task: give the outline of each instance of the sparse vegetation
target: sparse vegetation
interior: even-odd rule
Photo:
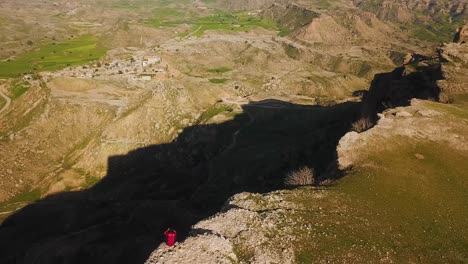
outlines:
[[[101,180],[98,178],[90,175],[86,175],[85,185],[84,183],[83,187],[85,188],[89,188],[93,186],[99,182]]]
[[[217,84],[221,84],[226,82],[228,79],[222,78],[211,78],[213,79],[209,79],[209,82]]]
[[[369,129],[374,126],[374,124],[371,119],[370,117],[362,117],[360,118],[352,124],[352,130],[357,132],[360,133],[365,131]]]
[[[13,81],[10,87],[10,91],[11,97],[12,99],[16,99],[18,98],[26,92],[30,87],[30,83],[27,82],[19,79],[18,79],[14,81]]]
[[[357,71],[357,76],[362,77],[364,77],[370,73],[372,69],[372,67],[369,63],[363,62],[360,66],[358,72]]]
[[[238,259],[240,263],[251,263],[252,260],[255,255],[254,251],[252,248],[246,247],[242,245],[234,245],[233,250]]]
[[[227,72],[232,71],[232,69],[227,67],[221,67],[217,68],[212,68],[207,70],[208,72],[213,73],[223,73]]]
[[[26,205],[39,199],[41,195],[41,191],[37,189],[33,189],[35,190],[21,192],[12,198],[4,202],[0,202],[0,222],[7,216],[9,215],[9,212],[17,210],[22,207]]]
[[[305,186],[312,185],[315,183],[315,174],[314,169],[312,169],[308,167],[304,167],[299,169],[288,174],[284,182],[285,185],[291,187]]]
[[[211,118],[215,116],[224,112],[232,112],[233,110],[233,108],[231,106],[222,104],[220,105],[215,105],[206,110],[200,117],[197,122],[198,123],[202,123],[207,121]]]
[[[293,59],[299,59],[299,57],[301,53],[301,51],[297,48],[290,44],[283,44],[283,47],[285,51],[287,56]]]

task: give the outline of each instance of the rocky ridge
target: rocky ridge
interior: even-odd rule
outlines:
[[[265,194],[245,193],[238,194],[229,199],[221,212],[194,225],[188,238],[171,248],[161,243],[148,259],[146,264],[179,262],[230,263],[295,263],[301,256],[293,245],[300,244],[300,236],[308,236],[312,244],[321,243],[321,232],[317,231],[316,226],[320,221],[313,222],[302,219],[293,212],[309,211],[331,216],[320,206],[323,200],[333,201],[335,207],[326,209],[346,215],[348,219],[354,217],[354,209],[345,207],[347,196],[335,196],[337,191],[326,191],[319,189],[304,189],[278,191]],[[459,105],[443,105],[439,103],[417,99],[412,99],[409,106],[390,108],[378,114],[379,118],[378,123],[372,128],[362,133],[350,132],[342,137],[337,148],[338,160],[341,169],[347,169],[353,166],[375,167],[374,163],[367,161],[368,150],[377,148],[381,151],[394,148],[384,143],[396,140],[420,142],[436,142],[461,153],[468,153],[468,123],[466,118],[460,118],[461,109]],[[445,79],[438,82],[442,87],[442,91],[455,98],[461,94],[467,94],[466,90],[456,89],[466,85],[467,68],[462,66],[466,62],[467,44],[445,44],[441,50],[442,72]],[[391,263],[398,259],[398,250],[378,246],[370,244],[372,253],[380,257],[380,262]],[[359,247],[348,251],[347,256],[327,256],[323,261],[333,259],[340,261],[363,261],[364,254]],[[424,154],[415,153],[416,159],[425,160]],[[301,198],[309,200],[306,207],[300,202]]]

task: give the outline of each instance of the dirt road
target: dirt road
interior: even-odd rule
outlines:
[[[0,114],[7,109],[9,108],[7,107],[9,107],[11,103],[11,99],[7,96],[0,90],[0,97],[4,98],[6,100],[6,104],[4,105],[2,109],[0,109]]]

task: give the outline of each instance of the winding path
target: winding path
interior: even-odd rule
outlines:
[[[181,39],[187,39],[188,38],[197,32],[203,27],[201,26],[200,25],[197,29]]]
[[[7,96],[0,90],[0,97],[4,98],[6,100],[6,104],[4,105],[2,109],[0,109],[0,114],[7,109],[9,108],[7,107],[9,107],[11,103],[11,99]]]

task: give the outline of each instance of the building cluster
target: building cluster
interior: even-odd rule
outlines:
[[[149,81],[149,80],[162,78],[166,76],[168,71],[168,65],[162,63],[161,57],[154,55],[142,55],[138,56],[134,56],[124,59],[116,59],[109,62],[101,62],[99,61],[93,64],[87,65],[80,67],[74,67],[67,70],[59,72],[58,74],[64,76],[70,76],[82,78],[92,78],[116,75],[123,75],[135,80]]]

